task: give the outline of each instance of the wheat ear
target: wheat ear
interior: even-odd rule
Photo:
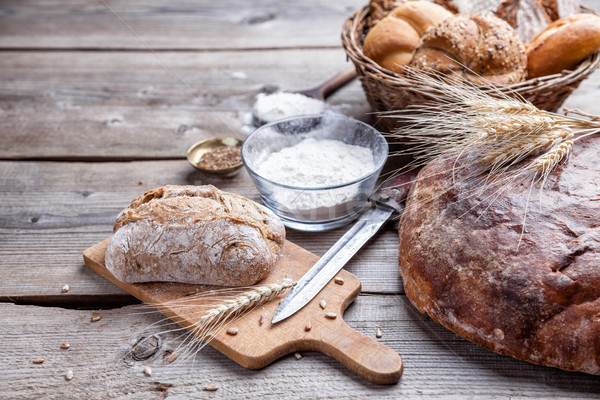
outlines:
[[[265,304],[296,284],[287,279],[282,282],[251,287],[217,289],[190,295],[166,302],[152,303],[147,304],[168,317],[148,326],[145,331],[159,327],[159,335],[175,332],[183,332],[176,339],[185,336],[183,340],[174,351],[180,360],[195,354],[207,344],[220,332],[233,322],[247,314],[259,306]],[[175,328],[170,321],[180,325]]]
[[[460,163],[463,169],[471,169],[471,175],[463,177],[469,179],[482,174],[499,175],[515,169],[536,173],[538,168],[530,163],[520,163],[527,158],[550,150],[569,140],[577,140],[576,136],[585,136],[598,133],[600,129],[600,121],[565,116],[539,109],[515,93],[513,98],[492,87],[485,91],[474,85],[410,69],[407,76],[415,81],[415,85],[424,87],[440,95],[438,100],[434,103],[412,105],[405,110],[389,112],[384,115],[401,119],[406,123],[388,136],[409,142],[411,147],[401,153],[413,156],[413,165],[424,165],[435,157],[454,157],[468,162]],[[545,168],[546,177],[551,169]]]

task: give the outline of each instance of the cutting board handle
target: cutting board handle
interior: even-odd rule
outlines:
[[[332,324],[330,329],[335,331],[321,336],[317,350],[332,357],[357,374],[370,382],[377,384],[394,384],[398,382],[403,372],[403,363],[401,357],[392,349],[377,341],[358,332],[345,323],[342,319],[338,319],[336,324]]]

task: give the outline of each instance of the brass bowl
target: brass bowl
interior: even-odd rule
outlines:
[[[209,169],[200,167],[199,162],[203,155],[211,151],[212,149],[223,146],[241,146],[243,144],[243,140],[231,137],[222,137],[216,138],[206,139],[196,143],[189,148],[187,152],[187,159],[189,163],[197,169],[205,173],[220,175],[227,175],[231,176],[238,172],[244,164],[241,161],[234,165],[226,168],[216,169]]]

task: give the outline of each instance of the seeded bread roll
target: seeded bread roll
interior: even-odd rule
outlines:
[[[565,69],[572,69],[580,62],[593,54],[600,49],[600,17],[592,14],[577,14],[555,20],[531,42],[527,45],[528,67],[528,76],[531,78],[559,73]]]
[[[452,13],[440,6],[426,1],[409,1],[395,8],[368,32],[363,45],[364,54],[384,68],[394,72],[401,73],[404,66],[409,64],[421,37],[427,29],[442,19],[452,16]]]
[[[543,5],[537,0],[435,0],[436,3],[441,5],[448,9],[461,14],[492,14],[506,21],[513,27],[523,43],[528,43],[551,22],[550,18],[547,13]],[[553,0],[563,2],[567,0]]]
[[[568,159],[559,164],[545,183],[542,202],[538,199],[539,183],[530,191],[531,178],[523,178],[526,183],[511,185],[509,190],[498,191],[492,186],[485,192],[478,183],[453,185],[458,169],[451,158],[436,159],[424,168],[413,186],[400,222],[400,268],[407,297],[418,309],[452,331],[490,350],[534,363],[600,375],[600,229],[598,225],[600,184],[599,137],[578,141]]]
[[[524,45],[507,22],[491,15],[475,14],[468,15],[455,15],[441,21],[426,32],[421,41],[410,64],[414,68],[438,72],[476,83],[488,83],[507,84],[519,82],[525,79],[527,62]]]
[[[266,277],[276,262],[285,239],[285,229],[280,220],[266,208],[238,195],[221,191],[211,185],[201,186],[167,186],[151,190],[134,200],[118,217],[114,227],[115,233],[109,244],[105,257],[107,269],[119,280],[128,283],[161,281],[228,286],[242,286],[251,285]]]

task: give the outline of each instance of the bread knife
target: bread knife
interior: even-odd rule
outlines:
[[[373,237],[392,215],[402,213],[404,207],[401,203],[406,197],[410,186],[408,178],[412,179],[416,174],[408,173],[397,176],[384,185],[369,198],[371,206],[355,223],[305,274],[296,284],[282,301],[271,320],[272,324],[279,322],[291,316],[310,302],[371,237]]]

